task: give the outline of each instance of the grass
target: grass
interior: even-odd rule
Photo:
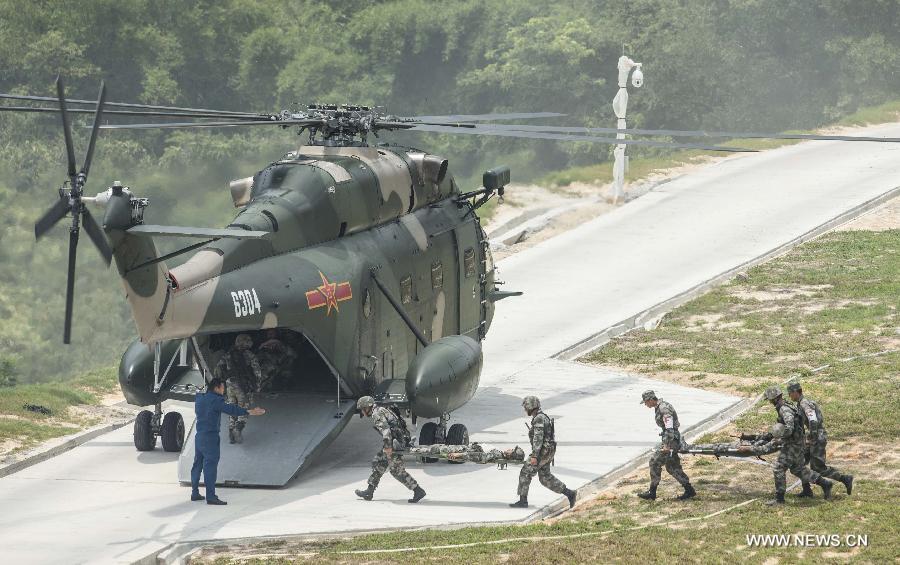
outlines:
[[[646,488],[647,474],[643,468],[561,518],[532,525],[396,532],[323,542],[273,540],[250,546],[208,548],[191,561],[206,563],[357,563],[423,563],[446,562],[487,563],[677,562],[712,563],[741,560],[753,563],[848,562],[896,562],[899,551],[897,539],[900,523],[895,503],[900,481],[900,458],[894,445],[900,429],[890,404],[900,382],[900,353],[842,361],[846,357],[900,347],[900,230],[880,232],[837,232],[802,245],[782,257],[748,271],[747,276],[716,289],[670,313],[655,330],[628,333],[585,359],[589,362],[629,366],[657,378],[683,381],[691,386],[742,391],[753,396],[769,384],[782,383],[789,374],[799,375],[807,395],[821,402],[829,435],[829,463],[856,476],[855,491],[849,498],[837,484],[833,501],[789,499],[787,506],[773,509],[763,504],[773,492],[771,468],[748,461],[684,456],[684,467],[701,495],[686,504],[666,500],[680,493],[676,483],[664,473],[659,500],[651,504],[636,498],[635,493]],[[869,547],[749,547],[747,534],[867,534]],[[459,544],[533,536],[550,536],[616,530],[608,534],[559,540],[513,541],[492,545],[390,554],[347,555],[344,551]],[[764,401],[718,433],[700,441],[724,440],[740,431],[765,430],[774,420],[774,409]]]
[[[111,367],[87,372],[71,380],[60,382],[32,384],[23,384],[0,388],[0,441],[11,440],[19,444],[21,449],[52,438],[70,434],[85,425],[90,424],[83,416],[72,414],[69,408],[80,405],[96,405],[104,395],[117,389],[117,370]],[[25,405],[41,406],[50,410],[49,416],[25,409]]]

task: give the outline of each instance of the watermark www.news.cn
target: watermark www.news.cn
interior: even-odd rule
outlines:
[[[868,547],[868,534],[847,534],[843,535],[837,534],[746,534],[746,544],[751,547]]]

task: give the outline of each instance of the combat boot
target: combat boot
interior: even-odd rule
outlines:
[[[527,496],[520,496],[519,500],[517,502],[511,503],[509,505],[510,507],[517,508],[527,508],[528,506]]]
[[[657,497],[657,486],[653,485],[655,486],[650,486],[646,492],[640,493],[637,496],[645,500],[655,500]]]
[[[844,484],[847,494],[850,495],[852,494],[852,488],[854,479],[852,475],[843,475],[840,481]]]
[[[229,442],[230,444],[234,444],[236,442],[235,437],[235,429],[233,428],[229,428]]]
[[[683,501],[687,500],[696,496],[696,492],[692,485],[689,483],[684,486],[684,490],[683,494],[676,498]]]
[[[421,487],[417,486],[413,491],[413,498],[408,499],[408,503],[416,503],[426,496],[426,493]]]
[[[823,498],[827,500],[831,499],[831,494],[833,483],[827,479],[821,478],[815,483],[823,489]]]
[[[355,494],[364,500],[368,501],[372,501],[375,488],[370,483],[365,490],[355,490]]]
[[[772,506],[780,504],[785,504],[784,492],[776,492],[774,498],[765,504]]]
[[[796,493],[794,496],[798,498],[813,498],[814,494],[809,483],[803,481],[802,486],[802,490],[800,493]]]
[[[574,507],[576,500],[576,491],[571,490],[565,487],[563,493],[567,498],[569,503],[570,509]]]
[[[243,442],[242,431],[245,425],[245,422],[238,422],[234,430],[234,439],[233,443],[240,444]]]

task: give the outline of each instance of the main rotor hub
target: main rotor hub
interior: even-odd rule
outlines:
[[[300,134],[305,130],[309,131],[309,145],[330,146],[342,147],[347,146],[366,146],[368,133],[377,134],[378,129],[405,129],[413,127],[416,122],[410,119],[382,114],[374,107],[358,105],[309,104],[305,110],[293,111],[285,110],[272,118],[276,120],[290,122],[312,122],[298,125]]]

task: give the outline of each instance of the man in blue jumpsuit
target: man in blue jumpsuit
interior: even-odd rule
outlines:
[[[206,393],[196,395],[195,400],[196,427],[195,450],[195,457],[191,471],[192,492],[191,501],[201,501],[205,499],[210,505],[223,505],[228,504],[216,496],[215,489],[217,466],[220,456],[220,443],[219,432],[222,412],[234,417],[246,415],[260,416],[266,411],[258,407],[246,410],[235,404],[226,403],[224,396],[226,384],[221,379],[215,378],[208,383]],[[205,479],[206,498],[199,494],[201,470]]]

